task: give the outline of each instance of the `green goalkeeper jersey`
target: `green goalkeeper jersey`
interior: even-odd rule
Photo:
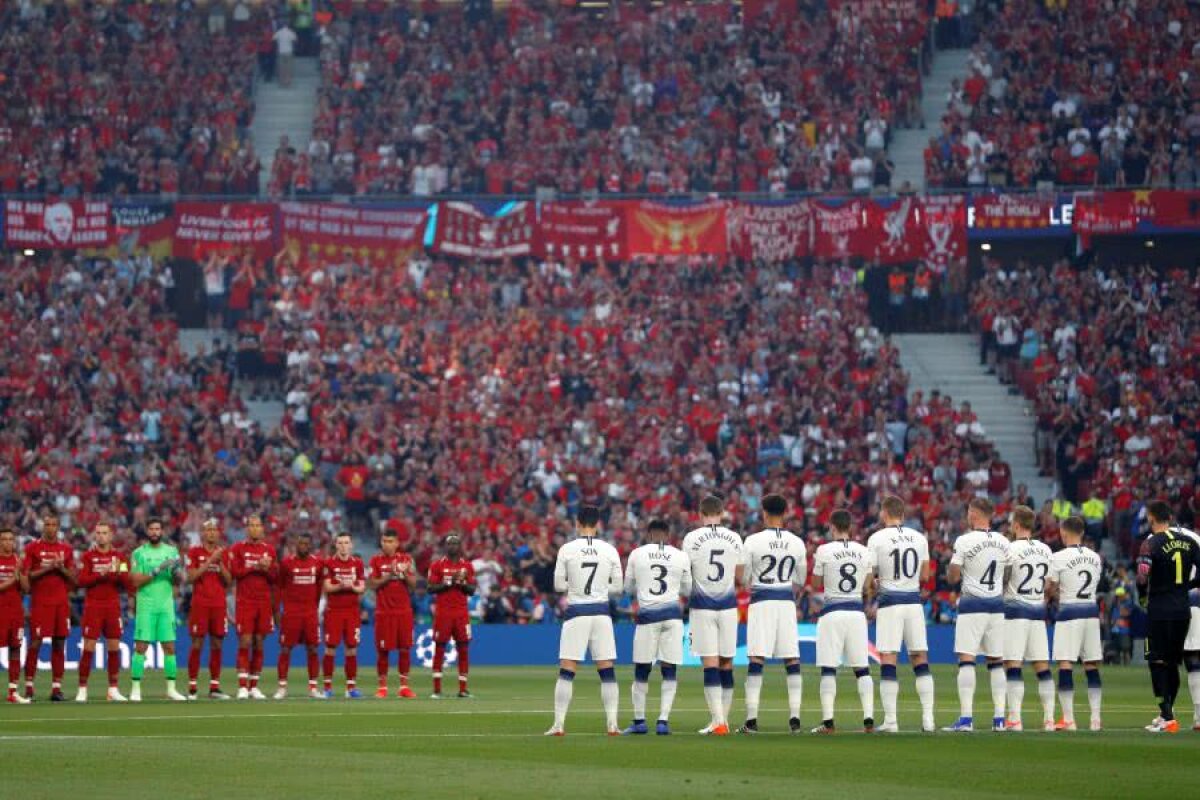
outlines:
[[[157,544],[145,544],[137,548],[132,555],[132,569],[133,573],[152,574],[164,564],[171,561],[175,562],[171,568],[164,568],[149,582],[138,589],[136,603],[138,612],[157,611],[174,611],[174,588],[173,583],[174,567],[181,563],[177,547],[161,542]]]

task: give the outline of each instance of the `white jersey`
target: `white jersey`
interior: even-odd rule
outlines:
[[[1044,594],[1046,579],[1049,574],[1052,552],[1049,547],[1042,542],[1031,539],[1018,539],[1010,543],[1006,563],[1009,570],[1009,576],[1005,587],[1004,598],[1006,607],[1011,607],[1017,604],[1036,607],[1040,616],[1044,612],[1045,601]]]
[[[634,550],[629,556],[626,569],[625,592],[636,595],[638,606],[637,622],[644,623],[683,618],[678,598],[690,595],[692,587],[690,560],[678,548],[665,544],[645,544]]]
[[[872,572],[871,555],[867,548],[860,543],[848,541],[831,541],[818,547],[814,556],[813,575],[822,577],[824,586],[824,606],[827,610],[844,604],[849,610],[862,610],[863,592]]]
[[[1049,577],[1058,585],[1058,594],[1060,610],[1059,620],[1063,618],[1062,610],[1068,606],[1094,606],[1096,602],[1096,589],[1103,570],[1103,563],[1099,555],[1089,548],[1079,545],[1066,547],[1054,554],[1051,561]]]
[[[922,532],[904,526],[888,526],[877,531],[870,536],[867,543],[872,570],[878,579],[881,595],[905,596],[910,595],[919,601],[921,567],[929,560],[928,539]]]
[[[726,527],[713,524],[698,528],[688,533],[684,539],[682,549],[690,561],[693,586],[690,605],[692,609],[707,610],[719,610],[736,608],[736,570],[743,562],[743,544],[739,535]]]
[[[963,534],[955,541],[953,553],[950,563],[960,567],[962,572],[962,584],[959,605],[959,613],[985,612],[998,613],[1002,611],[1003,573],[1008,556],[1009,542],[1000,532],[973,530]]]
[[[745,580],[751,589],[751,602],[768,599],[794,601],[794,586],[803,586],[807,576],[807,551],[803,540],[788,530],[772,528],[748,536],[744,543],[744,564],[746,572]]]
[[[557,556],[554,577],[555,591],[567,594],[567,616],[594,613],[608,614],[610,596],[622,592],[622,570],[619,554],[611,544],[593,537],[579,537],[568,542],[560,548]]]

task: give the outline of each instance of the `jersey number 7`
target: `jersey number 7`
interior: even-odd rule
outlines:
[[[586,581],[584,589],[584,594],[589,595],[591,594],[595,576],[598,568],[598,562],[581,562],[581,568],[591,571]]]

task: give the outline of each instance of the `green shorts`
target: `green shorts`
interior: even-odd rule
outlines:
[[[174,610],[162,610],[142,611],[138,610],[135,617],[134,641],[139,642],[174,642],[176,638],[176,620]]]

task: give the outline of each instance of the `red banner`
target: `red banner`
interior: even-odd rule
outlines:
[[[1126,191],[1091,192],[1076,194],[1073,228],[1082,235],[1118,235],[1132,232],[1142,223],[1163,227],[1200,228],[1200,191],[1133,190]]]
[[[433,250],[440,253],[493,259],[531,254],[534,235],[534,217],[532,204],[525,202],[516,203],[509,212],[501,216],[490,216],[469,203],[449,202],[439,204]]]
[[[924,236],[921,225],[921,204],[913,195],[904,197],[872,200],[866,203],[866,207],[873,248],[872,257],[882,264],[898,264],[916,261],[924,255]]]
[[[623,258],[625,253],[625,219],[622,204],[617,202],[578,202],[548,202],[541,206],[537,227],[536,251],[539,255],[551,257],[564,256],[584,259],[602,257],[613,259]]]
[[[811,247],[812,218],[808,203],[802,200],[771,204],[747,203],[732,202],[727,210],[728,230],[731,253],[741,258],[777,262],[793,258],[801,258],[809,255]]]
[[[628,252],[630,256],[659,256],[725,255],[728,251],[726,215],[726,204],[719,200],[696,205],[674,206],[646,201],[627,204],[626,210]]]
[[[1150,193],[1150,212],[1148,221],[1155,225],[1165,227],[1200,228],[1200,191],[1192,190],[1155,190]],[[1145,193],[1134,191],[1135,201]]]
[[[926,197],[921,201],[922,211],[921,219],[923,232],[923,258],[931,266],[938,270],[945,270],[951,261],[967,256],[966,200],[962,195],[939,195]]]
[[[111,239],[110,206],[108,202],[65,200],[55,202],[10,200],[5,203],[4,219],[5,241],[10,248],[52,249],[99,248],[107,247]]]
[[[812,252],[816,257],[840,259],[859,257],[869,259],[874,257],[878,235],[872,233],[868,225],[869,217],[865,200],[853,199],[837,205],[821,200],[811,201],[813,231]]]
[[[981,195],[974,198],[974,227],[981,229],[1011,229],[1048,227],[1056,205],[1056,198],[1052,196],[999,194],[1001,195]]]
[[[281,230],[285,246],[298,257],[318,260],[323,253],[329,256],[348,248],[376,264],[401,262],[414,250],[421,247],[428,215],[424,207],[400,208],[370,207],[330,203],[299,203],[290,202],[280,204]]]
[[[180,202],[176,204],[174,243],[174,256],[180,258],[199,258],[212,251],[252,251],[257,258],[268,258],[274,255],[274,220],[276,208],[275,204],[263,203]]]

